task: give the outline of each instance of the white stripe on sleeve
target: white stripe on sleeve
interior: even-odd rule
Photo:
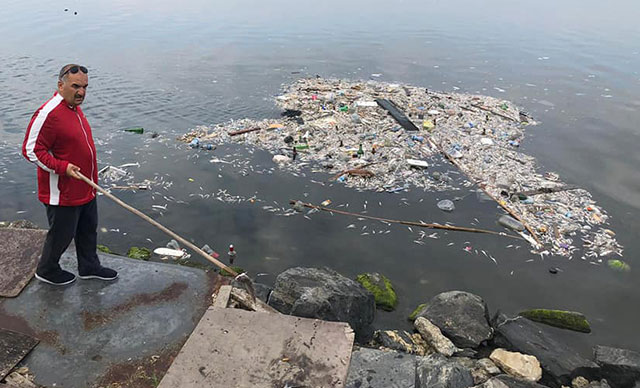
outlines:
[[[30,161],[35,163],[44,170],[50,173],[55,173],[55,171],[49,168],[37,158],[34,151],[35,145],[41,129],[49,113],[62,101],[62,97],[58,94],[57,94],[49,100],[43,107],[38,114],[31,127],[26,146],[26,154]],[[56,189],[57,191],[57,184]]]

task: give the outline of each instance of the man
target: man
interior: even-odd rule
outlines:
[[[24,157],[37,165],[38,189],[38,199],[45,204],[49,225],[49,229],[35,276],[38,280],[55,285],[65,285],[75,281],[75,275],[62,269],[59,264],[59,259],[74,238],[78,263],[78,274],[81,279],[115,280],[118,272],[101,266],[96,252],[98,215],[95,190],[80,179],[78,172],[97,182],[97,164],[96,151],[90,127],[80,107],[84,99],[88,85],[88,70],[83,66],[68,64],[60,70],[58,78],[58,91],[35,112],[28,126],[22,149]]]

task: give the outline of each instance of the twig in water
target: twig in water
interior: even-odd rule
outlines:
[[[355,213],[315,205],[294,200],[290,200],[290,204],[300,203],[305,207],[329,212],[339,214],[374,220],[383,222],[400,224],[404,225],[429,228],[434,229],[441,229],[455,231],[490,234],[523,240],[523,237],[511,235],[503,232],[498,232],[489,230],[449,225],[445,225],[433,223],[429,223],[409,221],[395,220]]]

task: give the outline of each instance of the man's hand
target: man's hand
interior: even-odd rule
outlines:
[[[66,169],[66,175],[73,178],[80,180],[81,179],[79,175],[77,174],[80,172],[80,168],[79,167],[74,165],[71,163],[69,163]]]

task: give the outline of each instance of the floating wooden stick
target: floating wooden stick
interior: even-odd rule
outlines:
[[[434,223],[428,223],[411,221],[395,220],[349,212],[315,205],[294,200],[290,200],[290,204],[301,203],[304,207],[345,215],[374,220],[383,222],[435,229],[440,229],[454,231],[489,234],[524,240],[522,237],[508,234],[507,233],[475,228],[450,225],[445,225]]]
[[[485,185],[479,182],[463,169],[457,161],[447,153],[445,152],[440,144],[436,144],[430,137],[426,139],[428,139],[429,143],[441,153],[453,164],[461,171],[475,184],[483,190],[486,195],[496,202],[515,219],[522,223],[525,228],[533,238],[538,245],[543,246],[541,241],[533,230],[521,217],[508,207],[504,200],[498,199],[486,190]]]
[[[257,127],[256,128],[252,128],[240,130],[232,132],[229,133],[229,136],[234,136],[251,132],[257,131],[261,129],[262,128]]]

